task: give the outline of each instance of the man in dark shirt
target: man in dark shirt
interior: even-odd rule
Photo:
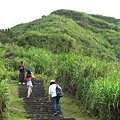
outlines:
[[[25,62],[21,61],[21,65],[19,67],[19,84],[25,84],[24,80],[25,76],[25,68],[24,63]]]

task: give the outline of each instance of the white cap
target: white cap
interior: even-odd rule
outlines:
[[[55,82],[55,80],[51,80],[50,83]]]

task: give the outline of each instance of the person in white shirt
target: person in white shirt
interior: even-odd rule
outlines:
[[[54,107],[54,115],[55,117],[58,113],[59,115],[59,102],[60,98],[61,97],[57,96],[56,91],[56,86],[58,86],[61,90],[61,88],[57,83],[56,85],[55,80],[51,80],[50,82],[49,91],[49,97],[48,98],[50,102],[52,96],[52,99]]]

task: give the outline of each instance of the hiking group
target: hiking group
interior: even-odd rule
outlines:
[[[19,67],[19,84],[23,84],[27,83],[27,97],[31,97],[30,96],[32,92],[32,89],[33,85],[31,79],[35,77],[34,76],[31,70],[27,70],[26,74],[25,71],[26,68],[23,61],[21,61],[21,65]]]
[[[54,115],[55,117],[58,113],[59,114],[60,109],[59,104],[60,99],[63,95],[62,88],[54,81],[56,80],[51,80],[50,83],[48,91],[49,96],[48,94],[48,101],[51,101],[52,99],[54,110]],[[35,77],[34,76],[31,70],[27,70],[26,74],[25,72],[26,68],[23,61],[21,61],[21,65],[19,67],[19,84],[25,84],[26,82],[27,86],[27,97],[31,97],[30,96],[32,92],[32,89],[33,85],[31,79]],[[56,89],[58,88],[59,90]],[[61,94],[62,92],[62,96]]]

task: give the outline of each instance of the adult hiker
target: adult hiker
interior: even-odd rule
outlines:
[[[19,70],[19,84],[25,84],[24,80],[25,76],[25,69],[24,62],[22,60],[21,63],[19,67],[18,66]]]
[[[31,70],[27,70],[26,76],[24,80],[27,82],[27,91],[28,89],[27,93],[27,97],[31,97],[30,96],[32,92],[32,89],[33,85],[31,79],[35,77],[34,76]]]
[[[55,117],[58,113],[59,115],[59,105],[60,95],[59,97],[56,93],[56,89],[57,85],[61,90],[61,87],[57,84],[56,84],[55,80],[51,80],[50,83],[49,90],[49,94],[48,99],[50,102],[52,96],[52,98],[54,109],[54,115]]]

